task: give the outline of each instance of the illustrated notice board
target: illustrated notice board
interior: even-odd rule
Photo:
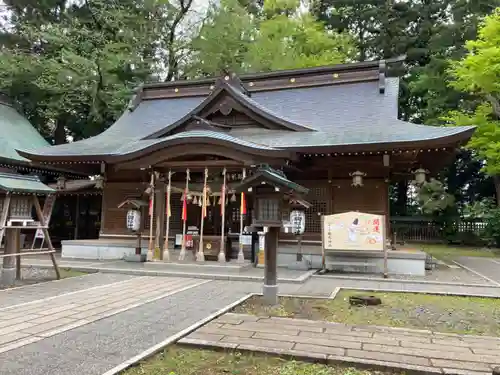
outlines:
[[[372,251],[385,251],[385,216],[358,212],[347,212],[345,213],[322,216],[322,241],[324,250],[349,250]]]

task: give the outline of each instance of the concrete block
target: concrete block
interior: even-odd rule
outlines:
[[[1,271],[0,285],[6,286],[10,286],[14,284],[15,282],[16,271],[15,268],[2,268]]]
[[[491,371],[491,366],[487,365],[489,364],[474,362],[460,361],[440,359],[431,358],[430,360],[433,366],[437,367],[453,369],[467,370],[472,371],[472,370],[479,371]]]

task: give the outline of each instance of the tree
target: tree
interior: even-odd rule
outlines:
[[[222,0],[220,5],[213,4],[198,37],[193,43],[195,52],[194,75],[217,75],[225,68],[236,72],[263,71],[307,67],[340,63],[352,55],[354,50],[350,37],[346,34],[326,30],[323,24],[315,20],[311,14],[299,12],[300,3],[296,0],[266,0],[258,14],[250,14],[239,0]]]
[[[478,157],[484,161],[484,170],[494,178],[498,204],[500,204],[500,8],[491,15],[486,17],[480,29],[477,39],[469,41],[464,45],[468,52],[462,60],[450,62],[450,73],[454,79],[450,84],[453,88],[472,95],[478,100],[471,103],[461,103],[463,107],[455,111],[451,111],[445,119],[452,125],[476,125],[477,129],[468,147],[476,151]]]
[[[115,121],[122,111],[134,88],[152,74],[154,66],[158,66],[156,53],[159,39],[157,32],[160,28],[156,22],[160,18],[155,16],[163,2],[134,0],[113,1],[97,0],[88,0],[77,2],[69,2],[53,0],[41,2],[25,0],[7,2],[11,13],[8,27],[4,27],[2,37],[2,54],[0,58],[0,87],[14,98],[22,110],[37,128],[50,140],[57,144],[98,134]]]

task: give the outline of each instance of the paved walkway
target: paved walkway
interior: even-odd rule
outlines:
[[[0,309],[0,340],[0,375],[15,375],[100,375],[123,362],[186,328],[244,296],[241,285],[233,290],[220,281],[216,281],[158,277],[134,277],[116,282],[108,279],[108,284],[72,291],[67,294],[47,296],[40,300],[33,300],[4,308]],[[19,293],[22,301],[32,294],[28,290],[39,285],[10,290],[11,303],[13,292]],[[62,290],[68,290],[65,280],[51,284],[60,286]],[[97,274],[85,277],[97,279],[108,275]],[[4,297],[0,291],[0,301]]]
[[[479,274],[500,286],[500,258],[492,258],[470,257],[459,257],[457,261],[459,265],[465,266],[471,271],[475,272]]]
[[[173,277],[137,276],[107,273],[97,273],[84,276],[0,291],[0,375],[100,375],[123,362],[174,335],[250,293],[259,293],[262,289],[262,282],[226,280],[215,281],[190,277]],[[369,280],[354,280],[342,278],[324,278],[315,276],[302,283],[280,283],[278,291],[282,294],[317,296],[330,296],[335,289],[341,287],[380,290],[403,290],[417,292],[476,294],[500,297],[500,288],[486,285],[468,286],[373,279]]]
[[[282,355],[289,355],[328,362],[360,363],[383,367],[390,367],[439,374],[490,375],[494,366],[500,365],[500,338],[445,334],[428,331],[369,326],[357,326],[299,319],[259,317],[250,315],[229,313],[224,315],[202,327],[185,338],[180,340],[180,344],[237,349],[264,352]]]

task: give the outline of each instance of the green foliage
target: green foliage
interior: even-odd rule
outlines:
[[[454,197],[447,192],[443,183],[436,179],[432,178],[421,185],[415,185],[417,194],[417,200],[422,212],[427,215],[438,215],[443,213],[454,205]]]
[[[194,62],[189,72],[189,76],[204,75],[216,75],[226,68],[235,72],[264,71],[325,65],[343,62],[354,53],[351,39],[347,34],[327,31],[322,23],[318,22],[311,14],[299,12],[300,3],[295,0],[270,0],[264,1],[262,9],[258,16],[249,14],[239,0],[224,0],[219,4],[212,5],[198,36],[193,42]]]
[[[463,108],[449,113],[444,119],[452,125],[476,125],[477,129],[472,140],[468,146],[476,151],[478,156],[485,161],[484,168],[486,172],[492,175],[500,175],[500,58],[500,9],[485,19],[477,39],[469,41],[465,45],[468,53],[461,61],[451,62],[450,73],[455,80],[449,84],[454,88],[476,96],[477,100],[471,108]]]
[[[57,143],[65,143],[68,137],[80,139],[100,133],[119,116],[131,94],[132,89],[149,76],[152,71],[154,52],[151,47],[155,42],[156,23],[150,16],[155,10],[157,5],[155,1],[126,0],[122,1],[89,0],[82,3],[48,2],[28,2],[23,7],[11,5],[10,27],[4,29],[2,54],[0,58],[0,88],[16,99],[22,110],[32,122],[48,138]]]

